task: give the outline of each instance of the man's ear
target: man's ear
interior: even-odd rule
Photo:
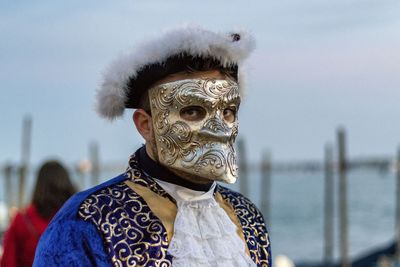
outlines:
[[[153,132],[152,118],[145,110],[141,109],[137,109],[133,114],[133,120],[136,127],[138,131],[141,135],[146,141],[147,142],[151,142],[154,137]]]

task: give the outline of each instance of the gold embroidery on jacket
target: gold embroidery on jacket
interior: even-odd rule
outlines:
[[[133,190],[142,197],[153,213],[162,223],[167,232],[168,242],[172,239],[173,234],[174,230],[174,224],[177,213],[177,206],[171,201],[168,198],[160,196],[149,189],[141,185],[136,184],[131,181],[125,181],[126,184]]]
[[[172,257],[167,254],[168,243],[167,232],[159,219],[152,214],[149,207],[140,195],[136,193],[123,182],[103,189],[93,194],[82,203],[79,212],[80,217],[85,220],[93,222],[102,234],[105,244],[106,252],[110,255],[113,266],[158,266],[169,267],[172,263]]]

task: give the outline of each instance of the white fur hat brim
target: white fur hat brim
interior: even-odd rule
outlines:
[[[97,93],[97,110],[100,116],[112,120],[123,115],[127,98],[127,84],[130,79],[135,78],[140,70],[149,65],[153,64],[162,63],[170,57],[176,55],[186,54],[194,57],[213,58],[219,61],[223,67],[227,67],[236,65],[240,67],[241,62],[248,56],[255,46],[254,40],[248,32],[244,31],[233,32],[226,34],[217,33],[197,27],[191,26],[187,26],[169,31],[151,41],[145,42],[135,48],[131,53],[121,56],[113,62],[103,75],[103,81],[100,88]],[[239,84],[241,84],[239,72]]]

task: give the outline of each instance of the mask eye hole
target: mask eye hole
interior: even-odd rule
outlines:
[[[203,108],[199,106],[187,106],[189,107],[185,107],[180,110],[180,117],[185,120],[188,121],[199,121],[205,118],[206,114],[206,110]]]
[[[236,115],[237,111],[235,107],[228,107],[223,110],[223,117],[226,122],[230,122],[231,123],[235,121],[236,117]]]

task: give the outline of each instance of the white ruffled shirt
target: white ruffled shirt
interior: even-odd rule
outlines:
[[[178,209],[174,225],[174,233],[169,245],[168,252],[174,257],[172,267],[215,267],[219,266],[230,267],[255,267],[255,264],[246,253],[245,244],[236,232],[237,228],[226,213],[214,199],[215,182],[207,192],[193,190],[177,185],[156,179],[154,180],[169,194],[176,200]]]

